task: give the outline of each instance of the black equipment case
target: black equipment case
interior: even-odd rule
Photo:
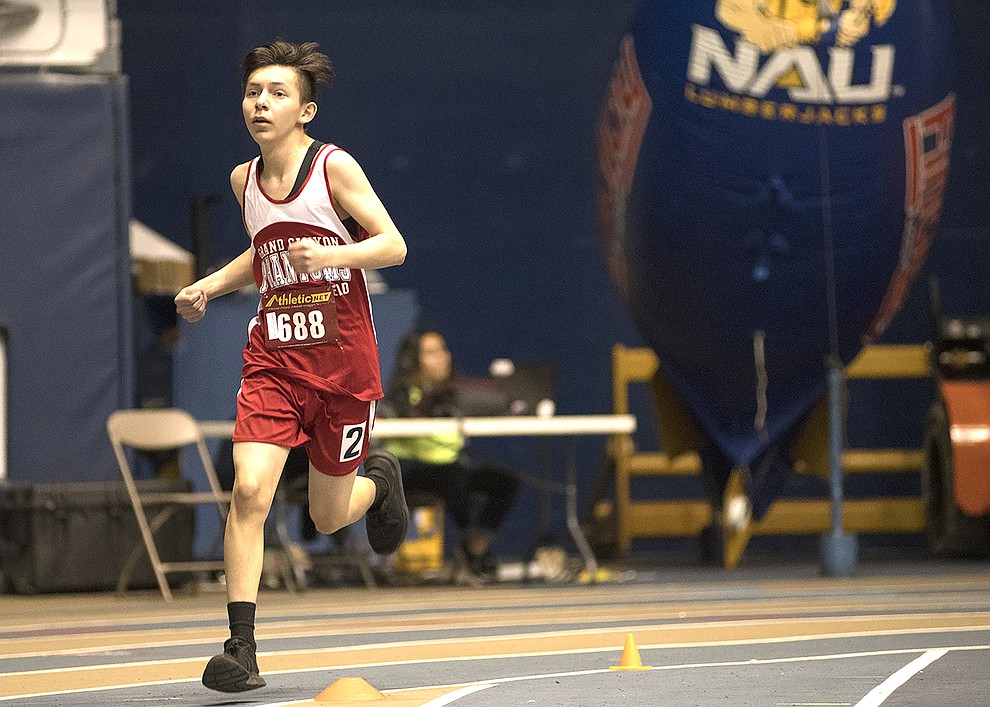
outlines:
[[[30,485],[0,484],[0,587],[19,593],[111,590],[115,588],[121,569],[134,548],[140,545],[142,555],[129,580],[127,589],[157,587],[132,507],[123,482],[38,483]],[[185,561],[192,560],[195,516],[192,506],[178,510],[154,535],[162,561]],[[138,480],[139,491],[190,491],[190,482],[181,479]],[[150,520],[158,509],[145,505]]]

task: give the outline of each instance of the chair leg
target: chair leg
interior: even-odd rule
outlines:
[[[367,559],[367,552],[356,543],[351,533],[351,528],[347,527],[338,531],[331,537],[337,542],[339,555],[347,562],[357,567],[364,583],[367,588],[377,588],[377,583]]]
[[[142,505],[138,504],[135,508],[135,514],[146,550],[160,590],[166,602],[171,602],[172,596],[153,537],[153,530],[147,519]],[[136,556],[132,562],[130,558],[122,571],[118,584],[118,591],[124,591],[129,575],[137,561]],[[156,515],[154,521],[155,531],[174,511],[174,507],[167,507]]]
[[[275,534],[279,547],[285,558],[283,578],[287,587],[294,591],[300,591],[307,587],[307,563],[292,549],[298,544],[292,540],[288,527],[288,503],[282,490],[278,489],[275,496],[273,517]],[[377,583],[365,552],[355,545],[348,528],[343,528],[332,536],[337,545],[338,563],[348,564],[357,568],[366,587],[376,589]]]
[[[293,591],[300,591],[307,586],[306,569],[300,562],[298,556],[293,551],[294,542],[290,536],[287,523],[287,508],[288,504],[281,489],[276,491],[274,506],[275,531],[280,550],[284,557],[283,569],[281,573],[287,588]]]
[[[118,593],[124,594],[131,574],[134,570],[138,562],[147,550],[146,543],[136,544],[121,569],[116,589]],[[167,506],[159,511],[148,524],[152,538],[161,526],[178,510],[178,506]],[[165,573],[162,571],[163,579]]]
[[[366,553],[356,546],[349,540],[351,547],[349,551],[352,561],[357,567],[364,583],[367,588],[376,588],[377,584],[370,566],[368,562]]]
[[[128,582],[131,574],[135,567],[137,562],[146,552],[146,546],[142,543],[136,543],[122,567],[115,590],[122,595],[126,591]]]

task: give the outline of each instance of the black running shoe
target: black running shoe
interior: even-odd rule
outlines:
[[[224,652],[212,658],[206,666],[201,682],[208,688],[227,693],[240,692],[264,687],[267,683],[260,675],[254,648],[247,640],[239,637],[233,637],[224,642]]]
[[[409,516],[403,488],[400,462],[393,454],[385,450],[376,449],[370,451],[365,462],[365,476],[385,485],[386,492],[377,509],[368,511],[366,518],[366,525],[369,542],[373,550],[380,555],[388,555],[394,553],[405,539]]]

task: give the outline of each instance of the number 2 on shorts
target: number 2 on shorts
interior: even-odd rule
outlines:
[[[340,457],[339,461],[343,463],[357,458],[361,455],[366,427],[366,423],[345,425],[342,430]]]

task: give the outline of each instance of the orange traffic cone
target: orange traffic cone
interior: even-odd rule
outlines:
[[[386,696],[360,677],[344,677],[338,679],[313,699],[317,702],[331,703],[338,702],[378,701],[386,699]]]
[[[641,660],[639,652],[632,633],[628,633],[626,639],[622,655],[619,666],[609,666],[613,670],[646,670],[653,669],[649,666],[643,666]]]

